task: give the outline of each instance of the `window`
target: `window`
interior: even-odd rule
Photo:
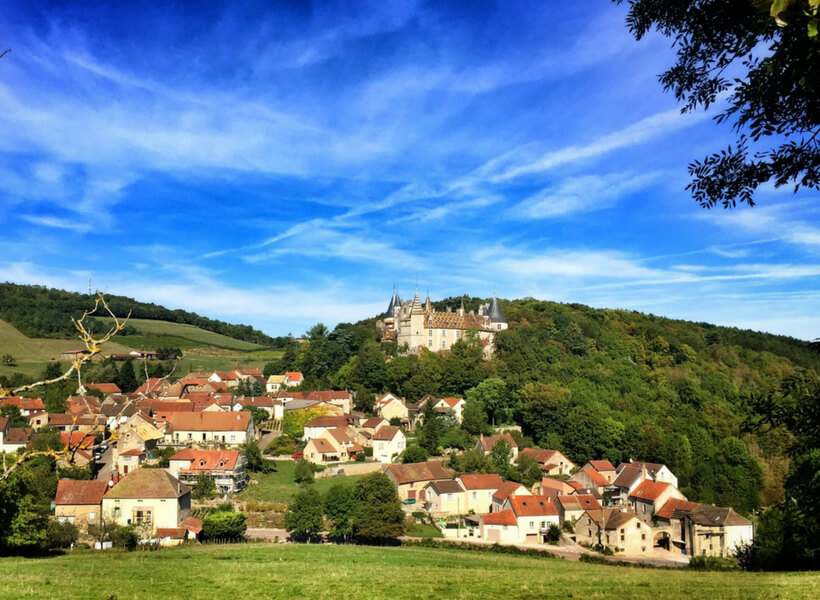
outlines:
[[[477,499],[477,493],[478,492],[474,491],[472,493],[472,499]]]
[[[623,542],[625,541],[625,537],[622,533],[620,536],[620,541]]]
[[[641,538],[642,540],[646,540],[646,534],[644,533]]]
[[[94,513],[93,511],[88,513],[88,520],[91,521],[95,519],[95,511]]]
[[[140,524],[143,523],[150,525],[152,522],[152,509],[134,509],[132,512],[132,523]]]
[[[433,342],[432,338],[431,338],[428,343],[428,345],[431,349],[433,346]]]
[[[530,521],[529,526],[531,528],[535,527],[534,526],[534,521]]]
[[[236,440],[236,436],[232,434],[231,436],[230,434],[230,441],[234,441]]]

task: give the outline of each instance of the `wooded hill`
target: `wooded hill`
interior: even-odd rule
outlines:
[[[378,344],[373,319],[352,325],[343,323],[331,331],[318,325],[309,332],[309,343],[288,348],[283,359],[268,370],[300,369],[306,377],[305,388],[333,387],[366,390],[378,394],[389,390],[414,402],[426,394],[461,395],[482,406],[489,421],[519,424],[531,441],[542,446],[559,449],[579,464],[591,458],[607,458],[614,462],[632,458],[666,463],[678,475],[683,491],[693,500],[729,505],[746,512],[781,499],[792,433],[781,426],[763,434],[754,432],[745,423],[755,416],[746,398],[776,390],[785,378],[805,371],[816,378],[820,356],[811,352],[806,342],[780,336],[657,317],[629,311],[595,309],[580,305],[525,299],[501,302],[511,328],[496,335],[495,357],[485,361],[480,345],[463,340],[438,355],[425,350],[419,355],[399,355],[394,344]],[[483,299],[465,299],[466,310],[475,309]],[[439,307],[460,305],[461,298],[441,301]]]
[[[26,336],[33,338],[71,338],[77,335],[70,317],[79,318],[84,311],[94,306],[94,296],[44,287],[4,283],[0,283],[0,319],[7,321]],[[173,310],[151,303],[140,302],[126,296],[106,295],[106,299],[113,312],[121,318],[130,312],[133,319],[146,319],[192,325],[203,330],[221,334],[235,339],[271,347],[281,347],[284,342],[283,338],[274,338],[248,325],[231,324],[179,309]],[[129,334],[128,329],[122,333]]]

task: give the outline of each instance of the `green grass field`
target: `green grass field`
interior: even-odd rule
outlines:
[[[298,485],[294,481],[295,461],[276,461],[277,471],[269,474],[255,473],[251,474],[251,479],[260,483],[248,486],[236,496],[236,500],[253,500],[257,501],[289,503],[294,495],[298,490]],[[325,494],[335,483],[342,483],[349,486],[353,485],[363,476],[349,476],[347,477],[334,477],[315,480],[314,486],[320,494]]]
[[[173,599],[200,600],[213,598],[338,600],[343,599],[372,600],[435,599],[530,600],[543,598],[696,599],[766,599],[817,598],[820,581],[818,574],[772,574],[645,569],[419,547],[380,548],[347,546],[282,544],[274,545],[250,544],[246,545],[185,546],[161,551],[124,553],[83,551],[46,559],[0,558],[0,595],[4,600],[57,598],[64,600],[115,599]]]
[[[140,331],[141,335],[119,337],[102,346],[102,354],[126,353],[133,349],[155,349],[159,347],[177,347],[183,350],[184,356],[177,365],[176,372],[181,375],[191,371],[227,370],[237,365],[262,368],[268,362],[281,357],[283,351],[267,349],[255,344],[238,340],[188,325],[141,319],[133,319],[128,322]],[[60,352],[82,348],[79,340],[28,338],[7,322],[0,320],[0,355],[11,354],[17,363],[11,367],[0,365],[0,375],[10,375],[17,372],[30,376],[39,375],[50,360],[60,359]],[[69,361],[61,361],[66,368]]]

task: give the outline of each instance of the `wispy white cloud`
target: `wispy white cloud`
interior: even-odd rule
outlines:
[[[75,219],[71,219],[49,216],[27,215],[21,215],[21,219],[33,224],[45,227],[69,230],[81,233],[89,231],[92,227],[87,223],[79,222]]]

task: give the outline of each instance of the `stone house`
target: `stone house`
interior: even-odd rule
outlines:
[[[383,426],[376,430],[371,439],[374,459],[382,463],[391,463],[402,454],[406,447],[406,436],[400,427],[392,426]]]
[[[478,514],[488,513],[492,511],[493,495],[505,484],[498,474],[465,474],[457,478],[457,480],[465,490],[466,504],[466,513],[472,512]]]
[[[577,542],[583,545],[593,545],[601,543],[615,551],[630,555],[644,555],[651,552],[653,547],[653,531],[650,525],[646,523],[637,516],[631,508],[624,506],[619,507],[608,507],[597,510],[588,510],[576,521],[574,529]]]
[[[102,499],[102,513],[105,518],[109,518],[121,525],[137,525],[145,528],[146,539],[150,539],[151,534],[158,528],[176,528],[190,516],[191,500],[191,489],[169,473],[163,469],[146,469],[135,470],[120,480]]]
[[[424,501],[424,488],[430,481],[453,480],[453,472],[445,467],[441,461],[428,461],[423,463],[405,464],[391,464],[386,468],[385,473],[397,487],[397,492],[401,500],[407,499]]]

